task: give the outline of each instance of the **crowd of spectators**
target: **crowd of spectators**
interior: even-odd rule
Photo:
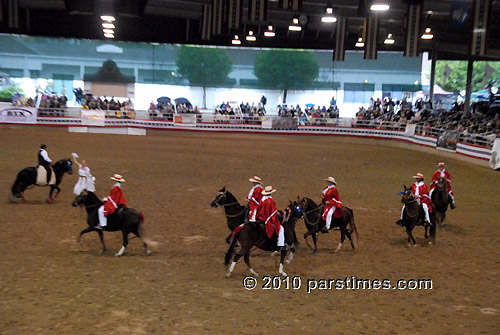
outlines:
[[[175,106],[169,101],[161,100],[155,104],[152,100],[150,103],[148,108],[148,112],[150,119],[157,120],[172,120],[175,113],[189,113],[200,114],[200,111],[197,106],[193,106],[188,100],[183,103],[176,102]]]
[[[307,106],[303,111],[299,104],[295,105],[288,106],[285,104],[282,106],[278,106],[278,115],[284,117],[296,117],[308,119],[314,118],[315,119],[321,118],[324,119],[332,118],[333,119],[338,119],[339,115],[339,111],[336,105],[330,105],[327,109],[325,105],[321,107],[317,106],[316,108],[312,105]]]
[[[23,97],[19,92],[15,92],[12,97],[12,105],[16,106],[20,106],[38,108],[38,115],[45,116],[64,116],[67,108],[67,102],[68,98],[63,94],[59,95],[54,93],[41,93],[33,98],[29,97]]]
[[[106,111],[106,117],[117,118],[134,118],[135,114],[134,107],[132,101],[129,99],[121,101],[112,97],[109,101],[106,96],[102,97],[95,97],[90,94],[86,94],[88,95],[84,95],[81,101],[81,105],[82,109],[91,110],[101,110]]]
[[[247,117],[260,117],[266,114],[263,103],[254,104],[256,103],[249,104],[251,103],[243,103],[243,102],[238,105],[235,102],[232,106],[230,102],[223,102],[219,105],[215,107],[215,115],[225,115],[234,116],[232,115]]]

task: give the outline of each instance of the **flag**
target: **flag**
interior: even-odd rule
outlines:
[[[444,68],[443,77],[443,84],[445,84],[449,76],[452,72],[452,69],[446,64]]]
[[[280,0],[279,3],[279,7],[283,9],[287,9],[296,10],[294,11],[302,10],[302,0]]]
[[[340,17],[337,19],[336,28],[336,32],[335,45],[333,61],[344,61],[345,59],[345,41],[347,29],[347,17]]]
[[[473,7],[474,8],[472,38],[471,46],[471,50],[470,54],[474,56],[485,56],[487,52],[487,38],[489,15],[490,17],[491,0],[474,0]]]
[[[487,63],[486,62],[485,67],[484,74],[482,83],[483,87],[487,85],[486,84],[491,75],[494,73],[494,68],[493,68]]]
[[[211,36],[211,5],[203,5],[202,9],[201,30],[201,39],[204,40],[210,40]]]
[[[451,3],[449,21],[449,26],[450,30],[464,30],[466,20],[468,16],[468,3],[461,1],[456,1]]]
[[[227,0],[227,25],[230,31],[233,30],[238,30],[242,21],[242,0]]]
[[[364,35],[365,46],[364,59],[377,59],[377,48],[379,25],[380,19],[378,14],[373,15],[369,16],[365,19],[365,26]]]
[[[18,29],[19,27],[19,0],[8,0],[8,27],[11,29]],[[0,5],[1,7],[1,2]]]
[[[404,52],[405,57],[419,57],[419,46],[421,26],[421,20],[423,7],[421,3],[415,4],[409,4],[408,6],[406,24],[406,42]]]
[[[259,22],[266,21],[267,19],[267,0],[249,0],[248,16],[248,20],[250,21]]]
[[[212,24],[211,33],[215,35],[219,35],[222,34],[222,25],[224,4],[224,0],[212,0]]]

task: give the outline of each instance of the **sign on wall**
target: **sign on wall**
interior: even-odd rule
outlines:
[[[105,112],[101,110],[82,110],[81,113],[81,124],[87,126],[105,126]]]
[[[6,107],[0,107],[0,123],[12,123],[31,124],[35,124],[37,121],[37,109],[30,107],[23,107],[10,106]]]
[[[439,149],[443,149],[452,151],[456,151],[457,147],[458,137],[458,132],[445,130],[445,131],[440,132],[440,133],[437,140],[436,147]]]
[[[489,164],[492,169],[496,170],[500,169],[500,138],[496,138],[493,145],[491,153],[491,158],[490,156]]]

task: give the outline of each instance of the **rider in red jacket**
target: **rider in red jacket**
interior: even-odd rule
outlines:
[[[434,190],[437,186],[438,180],[441,176],[442,177],[446,179],[447,186],[447,190],[450,197],[450,207],[453,211],[456,207],[454,199],[454,194],[451,185],[451,176],[449,172],[445,169],[445,163],[443,162],[439,162],[438,165],[438,170],[433,174],[432,179],[432,183],[430,189],[430,195],[432,198],[432,194]]]
[[[110,192],[109,196],[104,199],[105,203],[98,209],[99,221],[99,226],[95,228],[101,229],[107,225],[107,216],[113,214],[120,205],[127,207],[126,200],[124,196],[123,192],[121,188],[121,183],[126,181],[121,175],[115,174],[110,178],[116,182]]]

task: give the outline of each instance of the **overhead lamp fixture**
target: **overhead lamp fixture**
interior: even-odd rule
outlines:
[[[115,21],[115,17],[110,15],[103,15],[99,18],[101,18],[101,20],[111,22]]]
[[[370,10],[375,11],[386,11],[390,9],[390,7],[388,4],[381,0],[377,0],[371,5]]]
[[[103,33],[114,34],[114,30],[112,29],[103,29]]]
[[[394,44],[395,42],[396,41],[392,38],[392,34],[390,32],[384,42],[384,44]]]
[[[238,35],[234,35],[234,37],[232,41],[232,44],[235,45],[241,45],[241,40],[240,40]]]
[[[364,43],[362,37],[359,37],[355,45],[355,47],[361,48],[364,47]]]
[[[293,26],[294,25],[298,25],[299,23],[299,18],[296,16],[295,15],[292,19]]]
[[[114,38],[114,34],[108,33],[104,33],[104,37],[109,38]]]
[[[248,41],[252,41],[252,42],[256,41],[256,38],[252,30],[249,30],[247,37],[246,35],[246,40]]]
[[[422,34],[421,39],[423,39],[428,40],[433,39],[433,35],[431,31],[431,28],[426,28],[424,32],[424,34]]]
[[[295,31],[300,32],[302,29],[302,27],[297,25],[291,25],[287,28],[291,31]]]
[[[333,8],[329,6],[326,9],[326,15],[321,18],[321,22],[326,23],[333,23],[337,21],[337,19],[334,15],[333,17]]]
[[[267,37],[275,37],[275,33],[274,28],[272,24],[269,24],[268,26],[268,30],[264,32],[264,36]]]
[[[102,23],[102,27],[108,29],[114,29],[115,27],[115,25],[111,23]]]

